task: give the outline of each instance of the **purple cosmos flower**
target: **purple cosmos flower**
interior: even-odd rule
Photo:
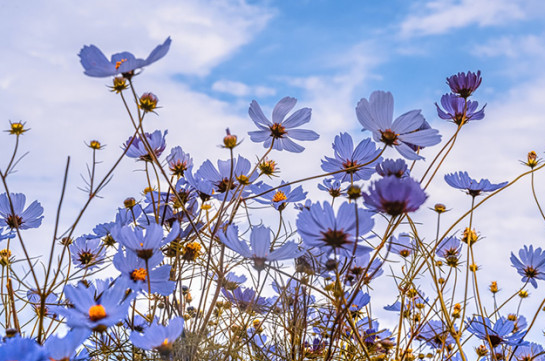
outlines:
[[[322,184],[318,184],[318,189],[328,192],[330,196],[334,198],[346,195],[346,189],[342,189],[341,186],[341,182],[338,180],[334,178],[327,178],[323,180]]]
[[[126,154],[128,157],[133,158],[144,161],[152,161],[153,159],[147,150],[145,146],[143,141],[137,136],[133,141],[133,136],[128,139],[124,145],[125,150],[129,143],[130,145],[130,146]],[[160,130],[157,130],[150,134],[146,132],[145,135],[147,141],[156,158],[160,156],[166,147],[166,142],[165,138],[168,132],[166,129],[162,135]],[[132,139],[132,145],[130,143]]]
[[[303,252],[299,251],[299,247],[295,242],[291,241],[285,243],[280,247],[271,252],[271,230],[263,226],[253,228],[250,235],[250,241],[251,249],[245,241],[239,240],[238,227],[233,225],[229,225],[225,233],[219,233],[218,236],[223,243],[229,248],[246,258],[253,260],[255,269],[261,272],[265,267],[265,262],[277,261],[295,258],[300,256]]]
[[[247,281],[247,277],[244,275],[237,275],[233,272],[229,272],[223,277],[222,281],[221,286],[228,290],[232,290],[239,287],[241,285]],[[216,273],[213,277],[218,281],[218,277]]]
[[[340,257],[340,264],[345,265],[350,264],[350,269],[345,274],[344,282],[348,285],[353,285],[357,283],[363,278],[363,285],[369,285],[372,280],[381,276],[384,272],[382,268],[383,262],[379,258],[375,258],[370,266],[369,263],[371,258],[368,252],[353,259],[350,257]]]
[[[348,307],[351,312],[357,312],[359,311],[370,302],[370,297],[368,293],[364,293],[364,292],[360,290],[356,290],[357,294],[352,302]],[[354,296],[352,295],[347,291],[344,296],[347,301],[351,300]]]
[[[398,159],[394,160],[390,159],[386,159],[380,163],[376,165],[376,170],[379,175],[383,177],[392,176],[392,175],[400,178],[409,177],[410,173],[407,165],[403,159]]]
[[[467,191],[467,193],[473,197],[479,196],[482,192],[492,192],[504,187],[509,182],[504,182],[497,184],[492,184],[488,179],[482,179],[478,182],[474,179],[470,178],[467,172],[463,172],[459,171],[459,172],[448,174],[444,176],[445,180],[451,187]]]
[[[266,298],[262,297],[258,297],[256,293],[253,289],[249,288],[242,290],[242,287],[239,287],[231,291],[227,291],[226,289],[222,288],[222,292],[226,299],[235,305],[241,310],[251,314],[253,312],[264,313],[269,306],[270,306],[270,302]]]
[[[45,342],[44,347],[48,354],[49,360],[61,360],[80,361],[88,360],[87,353],[82,351],[78,356],[77,354],[77,350],[90,335],[91,331],[84,328],[76,328],[71,330],[62,338],[55,336],[49,336]]]
[[[308,307],[316,302],[316,298],[310,294],[309,289],[304,285],[295,280],[290,280],[287,285],[280,285],[277,281],[273,281],[271,285],[273,289],[278,295],[281,299],[283,301],[279,303],[292,310],[295,307]]]
[[[307,192],[304,192],[302,186],[298,186],[292,190],[290,185],[284,186],[285,182],[282,180],[280,187],[274,191],[270,191],[273,187],[267,184],[263,184],[255,188],[256,193],[268,192],[255,199],[258,202],[264,204],[272,204],[274,208],[280,211],[284,210],[288,203],[293,202],[297,202],[305,199]]]
[[[392,236],[390,239],[390,243],[389,250],[394,253],[398,254],[405,258],[413,254],[415,249],[415,245],[412,238],[409,234],[405,233],[401,233],[397,238]]]
[[[173,343],[182,335],[184,328],[184,320],[180,316],[171,320],[168,326],[163,326],[155,323],[145,330],[143,334],[137,332],[133,332],[130,337],[131,341],[136,347],[147,350],[157,350],[161,355],[165,356],[171,353],[173,349]]]
[[[7,361],[11,360],[22,361],[44,361],[48,360],[46,350],[38,344],[33,339],[16,336],[11,338],[7,338],[4,343],[0,343],[0,361]]]
[[[475,73],[468,71],[466,76],[466,73],[462,72],[447,78],[447,83],[450,87],[452,92],[458,95],[463,98],[468,98],[480,85],[482,81],[481,74],[480,70]]]
[[[525,346],[519,346],[514,353],[514,359],[517,361],[545,361],[545,351],[541,345],[532,342]]]
[[[32,306],[35,311],[37,315],[44,315],[47,317],[56,318],[57,315],[50,311],[50,306],[58,305],[59,302],[58,297],[55,293],[49,293],[45,299],[43,311],[41,311],[41,298],[39,292],[35,289],[29,289],[27,292],[27,300]]]
[[[303,151],[305,148],[295,143],[292,139],[306,141],[310,141],[318,139],[319,135],[312,130],[300,129],[293,129],[310,121],[311,115],[311,108],[303,108],[296,111],[286,119],[284,119],[289,112],[293,109],[298,99],[289,97],[285,97],[278,102],[273,110],[272,117],[272,122],[264,115],[258,103],[254,99],[249,108],[249,116],[260,130],[248,132],[252,141],[257,143],[264,142],[264,147],[269,148],[272,144],[274,149],[298,153]]]
[[[336,136],[333,145],[334,153],[335,158],[325,157],[325,160],[322,160],[322,169],[326,172],[333,172],[345,170],[344,172],[333,174],[333,178],[341,180],[341,182],[364,180],[368,180],[374,172],[373,166],[379,160],[380,149],[376,149],[375,145],[369,137],[365,139],[358,144],[354,150],[353,138],[347,133],[342,133]]]
[[[451,93],[442,96],[441,101],[444,111],[435,103],[437,109],[438,115],[441,119],[450,120],[458,125],[462,125],[472,120],[480,120],[484,118],[484,110],[486,105],[479,110],[477,110],[479,102],[467,100],[467,105],[465,99]]]
[[[179,235],[180,229],[179,225],[176,223],[173,225],[172,229],[168,235],[164,237],[162,226],[154,223],[152,223],[144,227],[145,231],[141,228],[132,228],[128,226],[115,228],[112,233],[118,242],[127,249],[135,253],[139,258],[146,259],[150,259],[155,253],[159,252],[162,246],[174,240]]]
[[[173,174],[179,177],[184,177],[184,172],[188,169],[193,166],[193,161],[189,154],[184,152],[180,146],[175,146],[177,147],[172,148],[171,152],[166,158],[169,168]]]
[[[92,77],[106,77],[121,74],[126,77],[134,75],[134,70],[150,65],[165,56],[169,49],[171,41],[169,36],[165,42],[154,49],[145,60],[137,58],[129,52],[124,52],[113,54],[109,62],[105,55],[94,45],[84,46],[79,53],[80,61],[85,70],[85,74]]]
[[[441,138],[436,129],[420,129],[425,121],[424,117],[420,114],[421,110],[413,110],[401,115],[393,122],[393,111],[394,101],[391,92],[376,91],[371,94],[369,101],[363,97],[357,105],[356,110],[357,118],[362,125],[364,130],[370,130],[375,141],[382,142],[387,146],[393,147],[405,158],[411,160],[423,159],[423,157],[417,154],[410,146],[422,147],[435,145],[440,142]]]
[[[91,236],[80,236],[69,246],[73,264],[78,268],[90,270],[91,271],[97,268],[104,262],[106,255],[105,247],[100,238],[95,238]]]
[[[26,196],[21,193],[10,193],[9,199],[6,193],[2,193],[0,196],[0,226],[6,226],[13,230],[17,228],[21,230],[32,228],[38,228],[41,224],[43,217],[43,208],[37,200],[33,202],[25,209]],[[13,213],[10,204],[10,198],[13,206]]]
[[[401,214],[415,211],[426,201],[427,196],[420,186],[420,183],[408,177],[404,178],[398,178],[394,176],[388,176],[374,182],[372,186],[369,190],[369,194],[363,193],[364,202],[367,207],[376,211],[386,213],[392,216],[397,216]]]
[[[362,209],[358,209],[357,215],[354,204],[344,203],[340,206],[336,216],[332,207],[328,202],[324,202],[323,206],[319,203],[313,204],[309,210],[303,209],[299,214],[296,223],[298,231],[302,238],[304,244],[309,247],[314,247],[318,248],[326,254],[334,252],[339,252],[345,255],[351,256],[355,249],[357,255],[370,252],[373,248],[358,244],[359,237],[370,231],[374,225],[374,221],[369,212]]]
[[[442,321],[438,320],[430,320],[421,327],[416,336],[416,339],[424,341],[427,345],[436,349],[444,349],[451,345],[455,343],[455,339],[451,334],[448,328]]]
[[[77,286],[67,285],[64,289],[66,297],[73,307],[69,308],[59,307],[55,307],[55,311],[66,318],[66,324],[71,327],[78,328],[84,328],[99,332],[103,332],[109,327],[114,325],[123,319],[126,315],[134,294],[127,297],[125,287],[116,284],[99,293],[99,288],[92,285],[88,287],[81,282]]]
[[[520,261],[512,252],[510,259],[512,263],[512,266],[516,268],[519,275],[523,276],[522,282],[530,282],[534,288],[537,288],[536,279],[545,280],[545,252],[540,247],[534,250],[532,244],[528,248],[525,244],[524,248],[519,250]]]
[[[459,259],[461,250],[461,243],[460,239],[454,236],[449,236],[451,237],[444,238],[439,244],[436,249],[436,254],[440,257],[446,260],[447,264],[451,267],[457,267]]]
[[[171,266],[167,265],[159,266],[163,259],[162,253],[156,253],[146,261],[138,257],[132,252],[124,252],[120,249],[113,258],[113,266],[122,273],[117,281],[124,284],[129,288],[136,292],[143,291],[148,291],[148,280],[151,293],[157,293],[164,296],[171,295],[175,288],[175,282],[170,280],[170,272]]]
[[[527,344],[528,343],[522,340],[526,333],[521,331],[514,332],[515,326],[514,322],[504,317],[500,317],[495,323],[493,327],[489,318],[483,318],[480,316],[474,316],[473,319],[468,319],[467,324],[467,330],[480,339],[487,341],[487,339],[494,348],[500,345],[509,345],[514,346]]]

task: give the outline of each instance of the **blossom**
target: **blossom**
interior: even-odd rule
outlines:
[[[273,189],[273,187],[267,184],[263,184],[255,188],[255,192],[264,193],[259,197],[255,199],[258,202],[264,204],[271,204],[276,209],[280,211],[284,210],[288,203],[293,202],[297,202],[305,199],[307,192],[304,192],[302,186],[296,187],[292,190],[290,185],[285,185],[286,183],[282,180],[280,187],[274,191],[268,191]]]
[[[142,290],[148,291],[148,284],[150,293],[157,293],[164,296],[168,296],[174,291],[175,287],[174,281],[170,281],[170,272],[171,266],[167,265],[159,266],[163,259],[162,253],[156,253],[146,261],[138,257],[132,252],[124,252],[120,250],[113,256],[113,264],[121,273],[119,281],[125,284],[126,287],[138,292]]]
[[[192,159],[189,154],[184,152],[180,146],[175,146],[177,147],[172,148],[171,153],[166,157],[169,168],[173,174],[179,177],[183,177],[186,170],[191,167],[193,163]]]
[[[12,360],[21,361],[44,361],[48,360],[46,350],[38,344],[32,339],[28,338],[24,338],[17,336],[11,338],[7,338],[4,343],[0,343],[0,361],[8,361]]]
[[[99,332],[104,332],[107,328],[116,324],[126,316],[131,301],[134,296],[127,297],[125,291],[127,289],[116,284],[100,292],[99,288],[92,285],[88,287],[81,282],[76,286],[68,285],[64,288],[64,292],[72,307],[68,308],[60,307],[55,307],[55,311],[66,318],[66,324],[71,327],[78,328],[85,328]]]
[[[341,188],[341,183],[340,181],[335,179],[336,178],[327,178],[323,180],[322,184],[318,184],[318,189],[328,192],[331,197],[335,198],[341,196],[346,195],[346,190]]]
[[[348,285],[352,285],[356,284],[361,280],[363,285],[369,285],[372,280],[381,276],[384,272],[382,268],[384,262],[378,258],[376,258],[369,264],[371,258],[369,252],[362,255],[355,258],[349,257],[340,257],[340,263],[344,265],[350,265],[350,269],[345,272],[345,277],[344,282]]]
[[[369,194],[363,193],[364,202],[367,207],[373,210],[386,213],[392,216],[397,216],[401,214],[415,211],[426,201],[427,196],[420,186],[420,183],[410,178],[398,178],[394,176],[388,176],[374,182],[372,186],[369,190]]]
[[[92,77],[106,77],[121,74],[126,77],[134,75],[134,70],[150,65],[165,56],[169,49],[171,40],[169,36],[163,44],[159,45],[150,53],[146,59],[135,58],[133,54],[129,52],[124,52],[113,54],[109,62],[105,55],[94,45],[84,46],[78,55],[81,63],[84,69],[85,74]]]
[[[100,266],[104,262],[106,255],[105,247],[100,238],[90,238],[87,236],[80,236],[70,246],[70,252],[72,256],[72,263],[78,268],[90,270],[90,271]]]
[[[180,317],[176,317],[170,321],[169,325],[165,326],[155,323],[146,329],[144,333],[132,332],[130,338],[131,342],[137,347],[147,350],[156,350],[162,355],[168,355],[173,349],[173,344],[180,335],[182,335],[184,328],[184,320]]]
[[[449,329],[442,321],[438,320],[428,320],[418,331],[416,335],[416,339],[424,341],[431,347],[438,349],[448,348],[450,345],[455,343],[455,340],[451,333]]]
[[[247,277],[244,275],[238,275],[233,272],[230,272],[225,275],[221,281],[221,286],[228,290],[232,290],[238,287],[247,281]],[[218,279],[217,275],[215,275],[215,278]]]
[[[302,238],[304,244],[309,247],[316,247],[328,254],[334,252],[339,252],[346,255],[352,255],[355,249],[357,255],[370,252],[373,248],[358,244],[359,237],[367,233],[372,229],[374,222],[369,212],[359,208],[357,213],[354,204],[344,203],[340,206],[336,216],[332,206],[328,202],[324,202],[323,206],[319,203],[312,204],[310,209],[304,209],[299,213],[296,223],[298,231]]]
[[[153,161],[154,158],[157,158],[161,155],[164,150],[166,146],[166,142],[165,138],[168,132],[166,129],[162,135],[160,130],[157,130],[150,134],[146,132],[145,135],[146,140],[154,154],[154,157],[150,155],[143,141],[138,137],[131,137],[125,142],[124,146],[125,150],[129,145],[126,155],[131,158],[135,158],[144,161]]]
[[[335,152],[334,158],[326,157],[322,162],[321,168],[326,172],[337,172],[343,170],[345,171],[334,174],[333,177],[344,182],[349,181],[368,180],[374,172],[373,166],[378,160],[381,149],[376,149],[375,145],[370,138],[366,138],[357,145],[355,149],[352,138],[348,133],[342,133],[335,137],[333,148]]]
[[[530,282],[534,288],[537,288],[536,279],[545,280],[545,252],[540,247],[534,250],[531,244],[528,248],[525,244],[524,248],[519,250],[520,261],[512,252],[510,258],[513,267],[517,269],[518,274],[523,276],[522,281],[525,282]]]
[[[6,226],[13,230],[14,229],[18,229],[22,230],[32,228],[38,228],[41,224],[43,217],[43,208],[37,200],[33,202],[25,209],[26,196],[21,193],[10,193],[9,197],[5,192],[0,195],[0,226]]]
[[[154,254],[158,252],[162,246],[174,240],[179,234],[179,224],[175,223],[170,232],[165,238],[163,234],[163,229],[161,225],[155,223],[151,223],[143,228],[146,230],[145,235],[142,228],[139,227],[133,228],[126,226],[112,230],[114,237],[118,242],[129,250],[135,253],[139,258],[146,259],[150,259]]]
[[[494,348],[502,344],[514,346],[521,345],[526,345],[526,342],[522,340],[526,333],[521,331],[514,332],[515,326],[514,322],[504,317],[500,317],[495,323],[493,327],[489,318],[484,318],[480,316],[475,316],[471,319],[468,319],[467,324],[467,330],[480,339],[490,342],[490,343]]]
[[[519,361],[545,361],[545,351],[541,345],[532,342],[527,345],[523,346],[519,346],[514,353],[514,360]]]
[[[445,110],[443,111],[436,102],[435,104],[437,109],[438,115],[441,119],[450,120],[460,126],[472,120],[480,120],[484,118],[484,110],[486,105],[477,111],[478,106],[478,102],[466,100],[451,93],[441,96],[441,104]]]
[[[450,87],[452,92],[456,94],[465,99],[469,97],[480,85],[482,81],[481,74],[480,70],[475,73],[468,71],[467,74],[463,72],[460,72],[447,78],[447,83]]]
[[[362,125],[364,130],[370,130],[375,141],[384,143],[387,146],[393,147],[405,158],[411,160],[417,160],[424,158],[416,153],[412,146],[420,147],[436,145],[440,142],[441,138],[436,129],[419,129],[425,121],[420,110],[413,110],[403,114],[393,121],[393,109],[394,103],[392,94],[390,92],[376,91],[371,94],[369,101],[363,97],[357,105],[356,110],[357,118]]]
[[[395,159],[397,160],[390,159],[386,159],[380,163],[376,164],[376,171],[380,176],[385,177],[393,175],[399,178],[403,178],[409,176],[410,174],[409,170],[407,165],[403,159]]]
[[[77,350],[90,335],[91,331],[84,328],[75,328],[68,332],[65,337],[61,338],[57,336],[49,336],[44,343],[44,347],[48,354],[49,360],[65,360],[80,361],[88,360],[86,352],[83,351],[77,356]]]
[[[392,236],[390,239],[390,244],[389,251],[400,255],[405,258],[414,253],[415,247],[413,240],[408,233],[401,233],[397,238]]]
[[[482,179],[478,182],[474,179],[470,178],[467,172],[463,172],[459,171],[459,172],[448,174],[444,176],[445,181],[452,187],[457,189],[466,190],[468,194],[474,197],[479,195],[483,192],[492,192],[504,187],[509,182],[504,182],[497,184],[492,184],[488,179]]]
[[[438,245],[436,249],[436,253],[439,257],[444,258],[449,266],[454,267],[458,265],[459,258],[461,250],[461,243],[460,239],[454,236],[449,236],[451,237],[444,238]]]
[[[246,258],[253,260],[254,264],[254,268],[260,271],[265,268],[265,262],[277,261],[295,258],[302,254],[298,246],[295,242],[291,241],[285,243],[281,246],[273,251],[271,251],[271,230],[263,226],[254,227],[251,232],[250,237],[250,241],[251,249],[245,241],[239,240],[238,227],[229,224],[225,233],[219,233],[218,236],[223,243],[229,248]]]
[[[285,120],[286,115],[293,109],[298,99],[290,97],[285,97],[278,102],[273,110],[272,117],[272,122],[264,115],[258,103],[254,99],[251,103],[249,109],[249,115],[252,120],[259,129],[258,131],[254,131],[248,132],[252,141],[257,143],[264,142],[264,147],[269,148],[272,144],[273,149],[298,153],[303,151],[305,148],[295,143],[292,139],[306,141],[316,140],[320,137],[315,131],[303,129],[293,129],[310,121],[311,115],[311,108],[303,108],[296,111]]]
[[[270,302],[266,298],[258,296],[256,292],[253,289],[249,288],[242,290],[242,287],[238,287],[232,291],[228,291],[224,288],[222,288],[222,292],[226,299],[235,305],[241,310],[251,314],[254,311],[259,313],[263,313],[270,306]]]

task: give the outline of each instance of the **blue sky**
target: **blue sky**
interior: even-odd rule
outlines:
[[[173,38],[169,54],[135,79],[138,91],[153,91],[160,99],[159,115],[147,119],[148,130],[169,128],[168,146],[181,145],[199,164],[207,158],[225,157],[218,148],[227,126],[245,140],[239,149],[250,158],[262,152],[261,146],[252,144],[245,133],[254,127],[246,114],[250,101],[255,98],[268,114],[277,101],[287,95],[299,98],[298,107],[312,107],[314,116],[310,126],[322,135],[319,141],[305,144],[309,152],[297,155],[275,154],[288,180],[319,172],[320,157],[331,154],[331,140],[341,131],[350,131],[358,140],[364,138],[353,110],[359,99],[378,89],[393,92],[396,116],[414,108],[421,109],[427,120],[447,138],[455,127],[438,119],[434,105],[448,89],[444,78],[460,71],[482,70],[483,82],[474,99],[487,106],[486,119],[467,126],[447,164],[430,190],[429,206],[441,201],[454,210],[445,216],[453,219],[469,206],[463,193],[445,189],[441,176],[449,171],[466,170],[475,178],[490,178],[494,183],[509,180],[524,170],[518,163],[532,149],[543,157],[545,133],[543,125],[545,110],[545,3],[537,0],[300,1],[165,1],[154,3],[137,0],[79,2],[37,1],[0,2],[0,43],[3,65],[0,69],[0,128],[8,129],[9,121],[25,120],[32,131],[24,135],[22,149],[29,152],[9,181],[13,192],[25,192],[29,199],[39,199],[46,208],[44,231],[29,231],[29,236],[40,240],[40,232],[51,231],[67,154],[72,157],[68,192],[61,224],[67,227],[86,197],[76,188],[83,185],[78,174],[84,174],[91,155],[84,143],[96,138],[109,146],[101,155],[104,166],[111,164],[132,129],[118,98],[106,90],[110,80],[85,77],[76,55],[83,45],[95,44],[108,55],[125,50],[143,58],[169,35]],[[519,280],[508,265],[509,252],[531,242],[543,245],[545,233],[525,182],[521,182],[494,200],[476,215],[479,229],[486,237],[481,254],[495,255],[478,260],[494,274],[508,271],[516,286]],[[124,198],[137,195],[143,189],[143,176],[134,163],[126,160],[102,196],[88,212],[77,232],[89,233],[95,223],[109,221]],[[0,137],[0,155],[7,154],[13,143],[5,132]],[[424,156],[433,156],[431,149]]]

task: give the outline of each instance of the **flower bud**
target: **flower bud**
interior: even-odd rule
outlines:
[[[20,122],[16,122],[14,123],[10,122],[10,130],[6,131],[13,135],[17,135],[18,136],[29,130],[24,128],[25,123]]]
[[[122,91],[128,88],[128,86],[127,82],[125,78],[121,76],[120,76],[113,78],[113,86],[110,87],[111,91],[116,93],[118,94]]]
[[[226,129],[226,134],[227,134],[223,139],[224,146],[225,148],[232,149],[238,145],[237,142],[237,136],[231,134],[229,128]]]
[[[149,92],[145,93],[140,97],[139,102],[139,108],[141,109],[145,112],[150,112],[154,111],[157,107],[158,99],[153,93]]]

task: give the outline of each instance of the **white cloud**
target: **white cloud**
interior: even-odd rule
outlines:
[[[441,34],[446,33],[453,29],[461,28],[472,25],[477,25],[481,27],[495,25],[506,25],[516,21],[521,20],[527,17],[526,8],[523,1],[503,0],[487,1],[489,0],[432,0],[424,3],[420,3],[413,12],[408,15],[401,25],[400,32],[402,36],[426,35]]]
[[[212,84],[212,90],[219,92],[225,93],[240,97],[254,96],[255,97],[262,97],[271,96],[276,94],[276,90],[272,88],[264,86],[250,86],[245,84],[241,82],[228,80],[218,80]]]
[[[534,57],[545,58],[545,39],[543,35],[526,34],[528,35],[516,36],[504,36],[493,39],[483,44],[476,45],[472,53],[478,56],[485,57],[506,57],[518,59],[521,58]]]

